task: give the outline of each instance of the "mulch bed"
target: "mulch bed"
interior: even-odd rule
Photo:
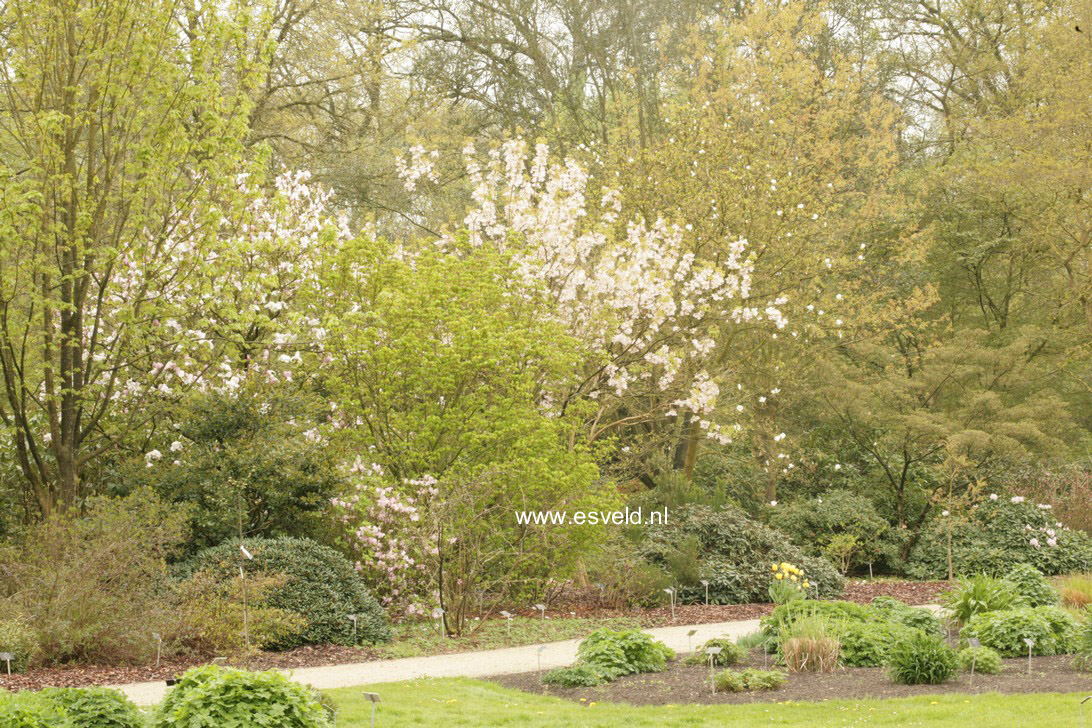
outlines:
[[[118,666],[72,665],[30,669],[26,673],[7,675],[0,672],[0,689],[12,691],[25,690],[36,690],[46,687],[84,687],[96,685],[114,685],[165,680],[174,677],[189,668],[208,663],[206,658],[178,659],[162,659],[160,666]],[[248,664],[232,663],[236,666],[254,669],[290,669],[303,667],[364,662],[379,659],[373,650],[337,645],[316,645],[301,647],[281,652],[263,652],[255,656]]]
[[[604,606],[599,590],[594,587],[581,588],[569,587],[552,600],[545,615],[555,617],[573,616],[590,618],[626,617],[635,619],[644,627],[670,626],[677,624],[697,624],[754,619],[770,613],[774,605],[767,603],[758,603],[735,605],[678,605],[675,610],[675,619],[667,606],[626,610]],[[950,588],[950,584],[944,581],[924,582],[893,580],[873,580],[851,579],[846,582],[845,591],[841,599],[867,605],[876,596],[890,596],[912,605],[933,604],[938,602],[940,593]],[[533,608],[508,607],[512,613],[527,617],[539,617],[539,612]]]
[[[714,605],[681,605],[676,607],[674,618],[669,607],[623,610],[602,605],[600,591],[596,587],[580,588],[570,587],[552,600],[545,616],[555,619],[575,616],[587,618],[628,617],[646,628],[686,624],[697,624],[754,619],[770,614],[773,604]],[[77,665],[33,669],[24,674],[8,675],[0,674],[0,690],[34,690],[49,686],[78,687],[164,680],[208,661],[196,658],[187,660],[172,658],[163,660],[158,668],[153,664],[144,666],[111,666]],[[374,650],[333,645],[316,645],[280,652],[263,652],[249,662],[251,669],[293,668],[366,662],[381,659]],[[910,604],[934,603],[939,592],[949,587],[946,582],[918,582],[883,580],[848,580],[843,599],[866,604],[877,595],[893,596]],[[508,611],[526,617],[539,617],[539,612],[533,608],[508,607]]]
[[[938,685],[907,686],[891,682],[884,668],[844,668],[831,673],[790,673],[788,682],[778,690],[736,693],[726,692],[711,693],[708,668],[672,663],[663,673],[631,675],[597,687],[562,689],[541,684],[541,672],[494,677],[493,681],[503,686],[537,694],[548,694],[579,702],[611,702],[638,705],[658,705],[692,703],[711,704],[729,704],[850,699],[908,697],[931,694],[1075,692],[1088,690],[1092,684],[1089,673],[1073,670],[1071,656],[1032,657],[1032,671],[1029,675],[1027,658],[1003,660],[1004,670],[998,675],[968,675],[962,673],[949,682]],[[736,667],[763,667],[762,650],[755,650],[747,664]]]

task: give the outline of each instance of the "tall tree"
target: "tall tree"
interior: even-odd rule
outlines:
[[[87,464],[151,418],[153,392],[198,379],[210,364],[211,339],[191,324],[200,319],[177,298],[184,289],[191,304],[211,291],[191,289],[209,261],[200,259],[203,242],[216,234],[234,193],[255,68],[238,52],[246,17],[233,6],[197,11],[209,16],[201,35],[186,36],[184,7],[175,0],[12,0],[0,9],[0,193],[6,205],[0,232],[0,415],[36,507],[43,513],[79,504],[88,491],[80,476]]]

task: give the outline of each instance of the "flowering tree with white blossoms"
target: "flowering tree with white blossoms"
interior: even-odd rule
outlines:
[[[726,333],[739,326],[765,321],[773,332],[784,328],[783,297],[751,300],[753,264],[747,240],[730,236],[724,243],[725,254],[714,261],[697,256],[686,226],[659,218],[649,221],[623,210],[620,192],[595,182],[587,170],[571,159],[552,161],[545,143],[536,145],[532,155],[525,140],[513,139],[490,151],[484,164],[475,160],[473,146],[465,150],[475,204],[464,220],[473,245],[492,245],[511,252],[517,271],[527,286],[545,286],[553,303],[553,314],[583,346],[584,358],[577,383],[560,393],[555,405],[562,413],[578,402],[594,403],[587,411],[585,436],[590,443],[623,429],[689,413],[708,436],[727,443],[741,429],[738,423],[720,421],[715,416],[724,385],[717,362]]]
[[[235,48],[237,24],[248,20],[214,8],[193,12],[205,31],[182,45],[174,34],[176,4],[67,3],[11,2],[2,8],[5,54],[0,75],[0,116],[11,136],[0,171],[0,190],[8,213],[0,225],[0,412],[13,457],[25,481],[27,513],[34,516],[77,505],[92,492],[82,476],[94,462],[143,434],[186,390],[237,385],[242,371],[270,361],[281,370],[269,376],[291,376],[288,363],[277,362],[273,344],[285,346],[302,338],[290,332],[305,324],[285,309],[313,271],[308,262],[317,247],[345,232],[325,214],[326,197],[308,188],[303,177],[284,177],[271,193],[247,175],[242,153],[251,91],[261,67]],[[163,451],[149,446],[148,464],[159,462]],[[222,58],[236,58],[234,69],[216,65]],[[81,68],[79,79],[66,81],[70,68]]]

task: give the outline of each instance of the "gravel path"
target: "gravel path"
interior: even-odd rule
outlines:
[[[304,668],[285,672],[298,682],[323,690],[413,679],[424,677],[485,677],[566,666],[574,663],[579,639],[485,651]],[[759,620],[752,620],[667,627],[643,630],[678,652],[684,653],[711,637],[727,635],[735,637],[758,630]],[[149,705],[159,702],[167,689],[165,682],[159,681],[115,686],[139,705]],[[686,633],[696,630],[692,638]]]
[[[477,678],[550,669],[570,665],[575,661],[579,638],[565,641],[484,651],[304,668],[284,672],[296,681],[324,690],[407,680],[425,677],[437,678],[454,677]],[[679,653],[691,652],[695,646],[711,638],[722,636],[737,637],[759,630],[759,619],[654,628],[643,630]],[[159,681],[115,686],[139,705],[149,705],[159,702],[167,689],[165,682]],[[941,608],[929,605],[936,612]]]

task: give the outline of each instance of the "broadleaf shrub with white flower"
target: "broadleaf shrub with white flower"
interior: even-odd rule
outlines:
[[[1013,497],[986,497],[966,511],[966,517],[952,525],[952,559],[956,574],[971,574],[982,573],[1003,576],[1016,564],[1028,564],[1047,576],[1092,569],[1092,538],[1085,532],[1071,529],[1058,521],[1051,510],[1039,508],[1038,504]],[[947,551],[948,524],[939,514],[926,523],[905,567],[906,574],[915,578],[928,579],[944,579],[948,574]]]

